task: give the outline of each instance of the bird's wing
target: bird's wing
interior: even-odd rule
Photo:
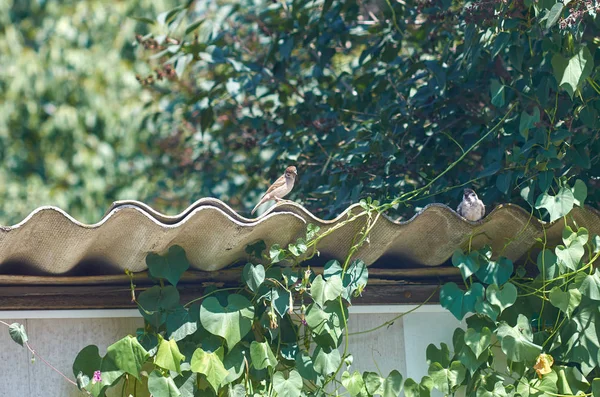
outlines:
[[[461,215],[462,215],[462,209],[463,203],[461,200],[461,202],[458,206],[456,212]]]
[[[263,196],[264,197],[268,195],[276,189],[284,185],[285,185],[286,182],[285,175],[283,175],[280,177],[271,185]]]

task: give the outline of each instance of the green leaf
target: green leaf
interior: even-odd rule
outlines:
[[[153,370],[148,377],[148,390],[152,395],[154,397],[175,397],[181,396],[181,393],[175,384],[171,377],[163,377],[161,373],[157,370]]]
[[[497,285],[493,284],[488,287],[486,293],[487,300],[493,305],[499,307],[501,312],[511,306],[516,302],[517,296],[517,288],[511,283],[506,283],[500,290]]]
[[[450,365],[450,367],[445,368],[439,363],[435,362],[429,366],[428,373],[432,380],[435,387],[443,393],[446,394],[452,393],[465,379],[466,375],[466,369],[463,364],[457,361],[453,361]]]
[[[372,396],[376,394],[383,394],[383,385],[384,379],[376,373],[372,372],[363,372],[363,378],[367,392]]]
[[[587,193],[588,193],[586,184],[581,180],[577,179],[572,189],[571,188],[574,198],[574,204],[580,207],[584,207],[585,201],[587,197]]]
[[[454,350],[454,359],[461,362],[469,371],[473,375],[487,360],[489,356],[488,350],[485,350],[479,357],[475,356],[472,349],[465,344],[465,331],[460,328],[455,329],[452,339]],[[448,367],[449,364],[445,365],[441,363],[444,368]]]
[[[154,286],[144,291],[139,295],[137,300],[140,306],[139,310],[143,317],[155,328],[159,328],[167,320],[167,310],[174,309],[181,303],[179,303],[180,297],[177,288],[173,286],[159,287],[161,286]]]
[[[196,349],[193,354],[190,364],[193,372],[204,374],[208,382],[216,393],[217,392],[223,380],[227,377],[229,373],[225,368],[222,361],[223,347],[219,347],[215,352],[208,353],[201,348]]]
[[[478,252],[473,252],[467,255],[463,254],[462,250],[456,249],[452,257],[452,264],[460,269],[463,279],[466,279],[479,270],[480,265],[478,260],[479,254]]]
[[[342,281],[339,276],[335,276],[329,277],[326,282],[320,274],[314,280],[311,285],[310,293],[313,299],[319,306],[323,307],[324,304],[330,301],[337,299],[341,295],[343,286],[342,285]]]
[[[80,373],[87,376],[88,380],[92,379],[93,375],[96,370],[100,370],[101,366],[102,359],[99,353],[98,347],[94,345],[88,345],[79,352],[75,359],[73,366],[73,373],[76,378],[78,378]]]
[[[485,387],[480,387],[478,388],[476,393],[476,397],[507,397],[508,395],[504,386],[502,382],[503,381],[499,381],[495,383],[493,391],[489,391],[484,388]]]
[[[481,331],[482,332],[478,332],[472,328],[468,328],[464,336],[464,342],[472,351],[478,359],[489,346],[491,342],[492,333],[490,329],[484,326]]]
[[[316,372],[322,375],[326,376],[330,374],[335,372],[339,366],[341,362],[341,358],[339,350],[336,348],[329,349],[318,346],[315,350],[313,354],[313,358],[314,368]]]
[[[405,397],[430,397],[433,384],[432,380],[427,376],[422,379],[420,384],[415,382],[412,378],[407,378],[404,384],[404,391]]]
[[[341,336],[345,327],[344,318],[348,318],[348,312],[346,307],[341,308],[339,302],[334,301],[329,303],[322,309],[314,303],[308,306],[305,317],[308,326],[314,334],[314,338],[318,345],[326,347],[334,348],[338,347]]]
[[[273,387],[277,393],[278,397],[299,397],[301,394],[303,383],[302,378],[298,372],[294,370],[290,370],[287,379],[284,373],[280,371],[276,372],[273,376]]]
[[[554,26],[561,16],[562,12],[564,8],[562,1],[558,1],[550,10],[547,15],[546,24],[546,28],[547,30]]]
[[[553,222],[568,214],[573,208],[575,199],[571,190],[564,188],[561,188],[556,196],[552,196],[547,193],[542,193],[536,201],[535,209],[545,208],[548,212],[550,216],[550,221]]]
[[[600,301],[600,273],[598,269],[596,269],[593,275],[586,275],[582,281],[580,287],[579,285],[579,290],[581,294],[595,301]],[[579,303],[577,301],[577,306]],[[578,298],[581,299],[581,297]]]
[[[487,284],[491,284],[502,285],[510,279],[514,269],[513,263],[507,258],[501,257],[494,261],[488,260],[482,264],[476,275],[478,279]]]
[[[519,127],[519,132],[527,141],[528,137],[528,131],[536,125],[536,124],[540,122],[540,112],[537,106],[533,108],[533,113],[531,114],[524,110],[521,114],[520,118]]]
[[[582,228],[575,233],[570,231],[570,228],[565,228],[563,235],[563,241],[566,245],[558,245],[555,249],[555,253],[560,263],[564,264],[568,268],[575,271],[579,266],[581,260],[585,252],[585,248],[584,246],[588,240],[588,233],[586,229]]]
[[[600,378],[594,378],[592,382],[592,396],[595,397],[600,397]]]
[[[538,254],[537,261],[536,263],[540,273],[544,275],[544,279],[550,279],[554,278],[558,276],[560,270],[558,264],[558,259],[556,255],[548,249],[546,249]]]
[[[22,346],[28,341],[28,337],[26,333],[24,325],[23,325],[19,323],[12,323],[9,327],[9,334],[13,341],[17,343]]]
[[[574,288],[571,288],[566,291],[562,291],[560,287],[556,286],[551,289],[549,295],[550,303],[554,306],[558,308],[565,313],[570,317],[575,309],[580,305],[582,293],[578,290]]]
[[[465,292],[459,289],[455,283],[451,282],[452,283],[446,283],[442,288],[440,292],[440,302],[442,306],[448,310],[460,321],[466,313],[475,311],[475,304],[479,301],[483,300],[485,289],[480,283],[473,283],[469,291]]]
[[[475,310],[477,314],[478,313],[488,317],[493,321],[495,322],[496,321],[499,314],[500,314],[499,309],[495,306],[491,305],[489,302],[485,301],[478,301],[475,306]]]
[[[271,263],[274,264],[279,262],[285,258],[285,251],[281,249],[280,245],[276,244],[272,245],[269,251],[269,255]]]
[[[203,327],[212,334],[220,336],[226,340],[228,349],[231,349],[251,330],[254,313],[254,307],[248,299],[241,295],[237,294],[232,294],[227,297],[227,306],[223,307],[216,297],[209,297],[202,301],[200,312],[200,321]]]
[[[347,389],[350,394],[350,396],[354,397],[358,395],[362,392],[366,390],[363,378],[358,371],[354,371],[352,375],[347,371],[343,372],[341,380],[343,386]]]
[[[354,260],[348,267],[342,281],[343,290],[341,296],[349,302],[350,302],[352,296],[356,290],[362,289],[367,285],[368,279],[368,268],[362,260]],[[325,264],[323,277],[326,281],[333,277],[341,277],[343,270],[340,264],[337,260],[330,260]]]
[[[496,107],[500,108],[504,106],[505,102],[505,95],[504,86],[499,80],[495,79],[491,79],[490,89],[491,103]]]
[[[291,292],[287,290],[281,289],[277,289],[273,296],[274,298],[273,303],[275,310],[279,315],[282,319],[286,315],[290,306],[290,302]]]
[[[265,240],[258,240],[258,241],[252,244],[248,244],[245,249],[245,252],[249,255],[253,256],[258,259],[261,259],[263,251],[265,251],[267,247],[265,242],[263,241]]]
[[[174,372],[181,373],[180,364],[186,357],[180,353],[179,349],[175,340],[171,338],[169,341],[165,340],[161,337],[157,353],[155,359],[155,364],[160,367]]]
[[[163,256],[152,253],[148,254],[146,258],[146,263],[151,277],[167,279],[173,286],[177,286],[177,284],[184,272],[189,269],[190,265],[183,248],[177,245],[175,245],[170,247],[167,253]]]
[[[300,351],[296,356],[295,365],[296,370],[298,371],[303,378],[316,383],[319,375],[317,373],[314,368],[313,362],[311,357],[305,352]]]
[[[185,35],[186,35],[194,31],[195,30],[204,23],[205,20],[203,19],[199,20],[198,20],[188,25],[185,30]]]
[[[244,268],[242,273],[243,279],[246,283],[251,291],[256,292],[260,286],[264,282],[265,276],[265,270],[263,266],[259,264],[255,266],[250,263],[247,263]]]
[[[434,344],[429,344],[426,349],[426,360],[428,364],[435,362],[439,362],[442,366],[446,367],[450,365],[450,351],[446,343],[441,343],[439,350]]]
[[[224,367],[228,370],[229,374],[222,383],[225,384],[232,382],[240,378],[244,372],[245,368],[245,362],[250,360],[249,354],[246,347],[245,349],[242,344],[238,344],[231,350],[230,350],[223,361]]]
[[[126,336],[107,348],[107,352],[102,361],[102,369],[101,371],[103,375],[109,371],[122,371],[128,373],[140,381],[140,371],[149,356],[148,352],[143,348],[136,338],[130,336]]]
[[[246,397],[246,389],[244,385],[244,384],[239,383],[241,384],[231,385],[231,383],[228,387],[228,397]]]
[[[517,362],[527,362],[531,363],[535,361],[537,357],[541,352],[542,347],[533,343],[533,337],[529,321],[524,315],[519,313],[516,326],[512,327],[503,321],[498,328],[497,335],[501,342],[501,346],[502,350],[510,361]]]
[[[580,85],[589,77],[594,66],[594,60],[592,55],[586,46],[582,45],[578,53],[568,60],[558,53],[553,56],[551,64],[552,63],[554,74],[559,86],[565,89],[569,94],[572,97]]]
[[[309,241],[313,240],[317,235],[320,230],[320,226],[309,223],[307,226],[306,240]]]
[[[260,342],[252,341],[250,348],[250,356],[253,367],[259,370],[270,367],[271,368],[275,368],[277,364],[277,360],[271,349],[271,348],[267,342]]]
[[[173,339],[177,342],[196,332],[198,328],[198,324],[196,320],[193,319],[188,309],[181,306],[174,311],[167,314],[166,322],[167,334],[168,339]]]
[[[557,382],[558,378],[557,373],[553,371],[545,375],[541,379],[535,378],[528,381],[527,377],[520,378],[516,389],[517,393],[522,397],[546,397],[555,396],[558,392]]]
[[[402,382],[403,378],[401,374],[396,370],[392,370],[384,381],[383,384],[383,392],[382,397],[398,397],[402,389]]]

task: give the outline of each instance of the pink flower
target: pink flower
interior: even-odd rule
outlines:
[[[100,370],[96,370],[94,373],[92,381],[92,384],[103,381],[102,380],[101,376],[101,372]]]

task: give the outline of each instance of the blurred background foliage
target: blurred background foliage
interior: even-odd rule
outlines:
[[[395,208],[393,215],[405,220],[431,201],[457,206],[464,186],[474,187],[491,210],[495,204],[512,201],[530,209],[542,195],[562,197],[559,188],[576,175],[588,185],[588,204],[597,205],[600,149],[600,66],[598,2],[573,0],[566,6],[555,0],[454,1],[450,0],[290,1],[235,0],[170,2],[133,1],[103,2],[14,1],[1,6],[0,111],[0,224],[18,222],[38,205],[57,204],[82,221],[96,222],[114,199],[138,199],[161,211],[175,214],[200,197],[215,196],[246,215],[264,190],[289,164],[297,165],[300,179],[290,198],[300,202],[321,218],[337,215],[351,203],[368,196],[385,201],[429,183],[502,119],[499,129],[488,136],[454,168],[438,179],[412,207]]]

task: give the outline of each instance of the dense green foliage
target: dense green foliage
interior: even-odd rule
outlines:
[[[205,196],[219,197],[241,211],[251,208],[260,194],[290,163],[298,166],[300,179],[291,196],[319,215],[329,217],[364,196],[384,200],[426,185],[506,116],[499,128],[479,142],[461,161],[428,188],[429,194],[409,204],[416,207],[434,201],[456,205],[461,195],[457,185],[473,185],[490,208],[498,202],[530,202],[542,192],[557,193],[561,177],[576,175],[588,185],[590,202],[598,201],[599,138],[598,23],[594,2],[572,1],[566,6],[555,0],[478,1],[470,4],[445,0],[382,1],[365,4],[353,1],[298,1],[282,2],[234,0],[180,2],[178,6],[141,0],[110,4],[30,0],[2,2],[0,16],[0,48],[5,55],[0,60],[0,202],[0,224],[18,222],[36,206],[55,203],[83,221],[95,222],[114,199],[139,199],[167,212],[181,211],[195,199]],[[415,212],[404,205],[396,211],[406,219]]]
[[[154,23],[154,35],[139,38],[151,63],[162,70],[142,79],[158,105],[146,125],[172,140],[165,154],[180,161],[170,165],[188,178],[201,177],[203,193],[240,201],[247,209],[256,199],[263,176],[273,180],[290,162],[299,166],[300,184],[292,195],[322,216],[331,216],[366,195],[383,201],[428,184],[475,143],[477,148],[429,187],[430,196],[409,204],[421,206],[432,201],[456,204],[461,189],[447,190],[454,186],[471,185],[480,190],[487,205],[506,201],[532,204],[541,192],[558,192],[562,177],[576,175],[588,185],[593,202],[598,200],[597,183],[600,142],[598,137],[600,104],[598,28],[595,5],[573,0],[567,7],[555,0],[480,1],[465,3],[446,0],[421,0],[374,2],[296,0],[288,2],[246,1],[223,2],[215,18],[204,19],[207,5],[197,2],[160,14]],[[414,209],[400,208],[401,215],[412,216]],[[166,66],[172,77],[164,78]],[[487,134],[500,121],[499,129]]]
[[[127,17],[139,12],[152,14],[173,4],[168,1],[137,0],[124,2],[8,0],[0,2],[0,188],[0,224],[4,225],[18,222],[39,205],[58,205],[80,220],[91,222],[98,221],[112,201],[118,198],[147,198],[156,192],[156,181],[149,170],[158,169],[157,156],[150,133],[139,128],[145,95],[135,78],[136,49],[133,44],[136,31],[143,29],[143,24]],[[142,72],[146,69],[141,64],[138,71]]]

